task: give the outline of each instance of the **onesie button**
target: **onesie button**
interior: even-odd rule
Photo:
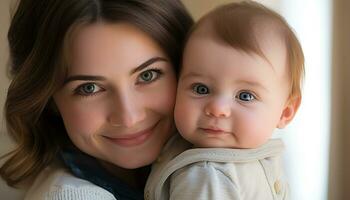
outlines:
[[[148,189],[145,193],[145,200],[149,200],[150,198],[150,193]]]
[[[274,187],[276,194],[281,194],[282,186],[281,182],[278,180],[276,180],[274,184]]]

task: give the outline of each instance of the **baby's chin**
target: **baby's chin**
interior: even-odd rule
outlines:
[[[194,148],[222,148],[241,149],[253,149],[258,148],[267,142],[267,140],[256,142],[249,142],[243,143],[245,142],[232,141],[230,142],[223,139],[218,139],[214,138],[213,140],[212,138],[204,141],[197,141],[193,143],[192,143]]]
[[[230,143],[230,144],[221,140],[217,139],[207,139],[209,140],[198,142],[192,143],[194,148],[237,148],[237,144],[235,143]]]

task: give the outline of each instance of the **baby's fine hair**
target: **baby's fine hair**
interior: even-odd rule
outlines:
[[[301,97],[301,87],[304,76],[304,55],[300,44],[292,29],[281,15],[270,9],[254,1],[244,1],[240,2],[231,3],[218,7],[201,18],[192,28],[188,38],[198,29],[204,24],[209,24],[212,28],[213,34],[212,36],[222,42],[247,53],[254,53],[262,57],[268,61],[264,53],[259,46],[259,34],[256,30],[265,25],[272,25],[273,29],[280,37],[284,43],[287,54],[287,65],[289,69],[291,83],[290,84],[290,92],[289,99],[297,97]]]

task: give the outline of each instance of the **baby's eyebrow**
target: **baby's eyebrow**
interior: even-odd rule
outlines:
[[[180,80],[184,80],[190,78],[199,77],[203,77],[203,75],[199,73],[195,72],[190,72],[180,77]]]
[[[255,81],[247,79],[239,79],[232,82],[235,84],[243,84],[258,88],[260,88],[268,92],[269,90],[262,84],[257,81]],[[198,78],[205,77],[211,79],[213,79],[214,78],[209,76],[209,77],[197,72],[190,72],[180,77],[180,80],[183,81],[190,78]]]
[[[237,80],[234,82],[238,84],[242,84],[249,85],[255,87],[260,88],[266,91],[270,91],[265,87],[264,86],[264,85],[258,82],[249,80],[241,79],[242,80]]]

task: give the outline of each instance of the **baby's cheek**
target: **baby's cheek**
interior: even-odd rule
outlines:
[[[257,115],[257,116],[251,118],[251,119],[247,125],[246,123],[247,132],[250,139],[251,137],[251,144],[254,146],[259,146],[266,142],[271,136],[273,132],[274,128],[273,123],[274,120],[270,118],[265,117]]]
[[[191,123],[193,115],[192,115],[193,113],[188,108],[188,104],[187,106],[186,102],[181,99],[178,98],[178,100],[176,103],[174,114],[176,126],[179,131],[185,135],[188,130],[189,126]]]
[[[195,134],[199,124],[200,119],[202,118],[204,113],[203,108],[206,103],[206,98],[195,98],[185,89],[180,87],[180,88],[177,93],[177,96],[175,110],[175,122],[178,129],[182,136],[184,136],[187,140],[191,140],[192,137],[195,137],[196,134]]]
[[[270,129],[270,123],[268,122],[262,117],[256,114],[255,115],[251,114],[242,114],[242,117],[235,123],[236,125],[236,129],[235,131],[240,133],[240,137],[243,142],[249,147],[255,147],[260,145],[266,141],[269,138],[270,134],[268,134]]]
[[[185,112],[183,112],[183,105],[177,103],[174,110],[174,116],[175,122],[177,129],[181,130],[184,125],[184,121],[185,123],[186,117]]]

